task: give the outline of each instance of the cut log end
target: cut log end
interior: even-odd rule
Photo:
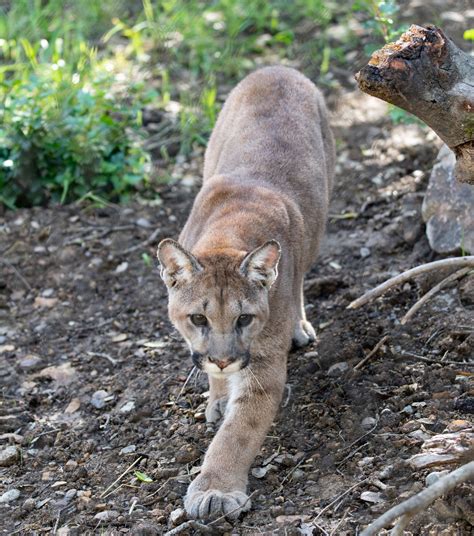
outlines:
[[[412,25],[396,42],[385,45],[381,50],[374,52],[368,63],[355,77],[361,90],[371,95],[402,108],[418,117],[433,129],[455,153],[457,158],[456,177],[459,182],[474,184],[474,58],[457,48],[441,29],[430,25],[426,27]]]

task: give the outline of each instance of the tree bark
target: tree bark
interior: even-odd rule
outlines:
[[[397,106],[415,115],[432,128],[456,155],[455,175],[459,182],[474,184],[474,58],[460,50],[439,28],[430,25],[426,27],[414,25],[395,42],[386,45],[380,50],[375,52],[366,66],[355,75],[360,89],[365,92]]]

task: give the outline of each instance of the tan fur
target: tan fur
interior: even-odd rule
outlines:
[[[303,276],[314,261],[324,232],[334,168],[334,145],[322,96],[313,84],[296,70],[282,67],[269,67],[249,75],[232,91],[219,116],[206,153],[203,185],[177,244],[169,239],[160,244],[158,254],[164,279],[169,289],[169,311],[171,319],[190,347],[195,363],[210,374],[210,399],[206,414],[208,421],[215,421],[225,412],[224,419],[205,456],[200,475],[189,486],[184,506],[191,517],[208,518],[225,514],[234,517],[250,507],[246,492],[248,471],[276,414],[286,379],[286,358],[292,342],[300,346],[314,340],[314,330],[306,319],[303,300]],[[239,315],[251,315],[251,325],[239,327],[248,317]],[[205,317],[206,326],[194,326]]]

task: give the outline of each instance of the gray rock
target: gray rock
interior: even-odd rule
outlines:
[[[170,513],[170,518],[169,518],[171,526],[175,526],[179,525],[186,520],[186,514],[183,508],[177,508]]]
[[[91,398],[91,404],[97,409],[102,409],[105,405],[106,404],[106,400],[109,396],[108,392],[104,390],[99,390],[95,392],[94,392]]]
[[[364,429],[369,430],[374,427],[377,421],[375,418],[371,417],[367,417],[362,420],[361,424]]]
[[[70,502],[77,494],[77,490],[73,488],[67,490],[65,494],[64,499],[67,501],[65,502]]]
[[[19,454],[18,448],[15,446],[8,446],[1,450],[0,451],[0,467],[7,467],[13,465],[18,460]]]
[[[136,446],[132,444],[121,449],[120,454],[130,454],[136,451]]]
[[[343,361],[344,362],[339,362],[332,365],[328,370],[327,374],[332,377],[336,377],[341,375],[348,371],[350,368],[349,364],[347,362]]]
[[[25,370],[33,370],[39,368],[40,368],[42,361],[40,357],[32,354],[31,354],[22,358],[19,362],[20,367]]]
[[[151,223],[148,219],[142,217],[136,220],[136,224],[141,227],[146,228],[150,228],[152,224]]]
[[[474,253],[474,189],[472,185],[458,183],[454,177],[453,172],[455,161],[455,154],[444,145],[438,155],[437,162],[433,168],[422,207],[423,218],[426,223],[426,232],[431,248],[438,253],[453,253],[463,249],[467,252]]]
[[[32,511],[35,507],[35,501],[33,498],[29,498],[25,500],[22,506],[22,509],[27,512],[28,512]]]
[[[94,517],[95,520],[100,521],[109,521],[114,519],[118,517],[119,515],[120,514],[116,511],[110,510],[104,510],[104,511],[97,513]]]
[[[449,473],[449,472],[450,471],[447,470],[443,471],[435,471],[431,473],[430,473],[426,476],[425,483],[427,487],[432,485],[433,484],[440,478]]]
[[[133,401],[128,401],[120,408],[120,412],[123,413],[128,413],[135,409],[135,402]]]
[[[19,498],[20,496],[20,491],[17,489],[10,489],[2,494],[0,497],[0,503],[8,503],[13,501]]]
[[[361,247],[360,250],[360,254],[361,258],[365,258],[369,256],[370,256],[371,252],[369,248],[365,247]]]

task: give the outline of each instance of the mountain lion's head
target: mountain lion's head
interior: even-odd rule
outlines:
[[[161,275],[168,289],[170,319],[189,345],[194,364],[208,373],[221,378],[243,368],[249,363],[252,341],[261,333],[269,318],[268,292],[277,277],[277,268],[280,257],[280,247],[277,241],[269,241],[248,254],[232,250],[219,251],[195,257],[174,240],[166,239],[159,244],[157,254],[161,267]]]

